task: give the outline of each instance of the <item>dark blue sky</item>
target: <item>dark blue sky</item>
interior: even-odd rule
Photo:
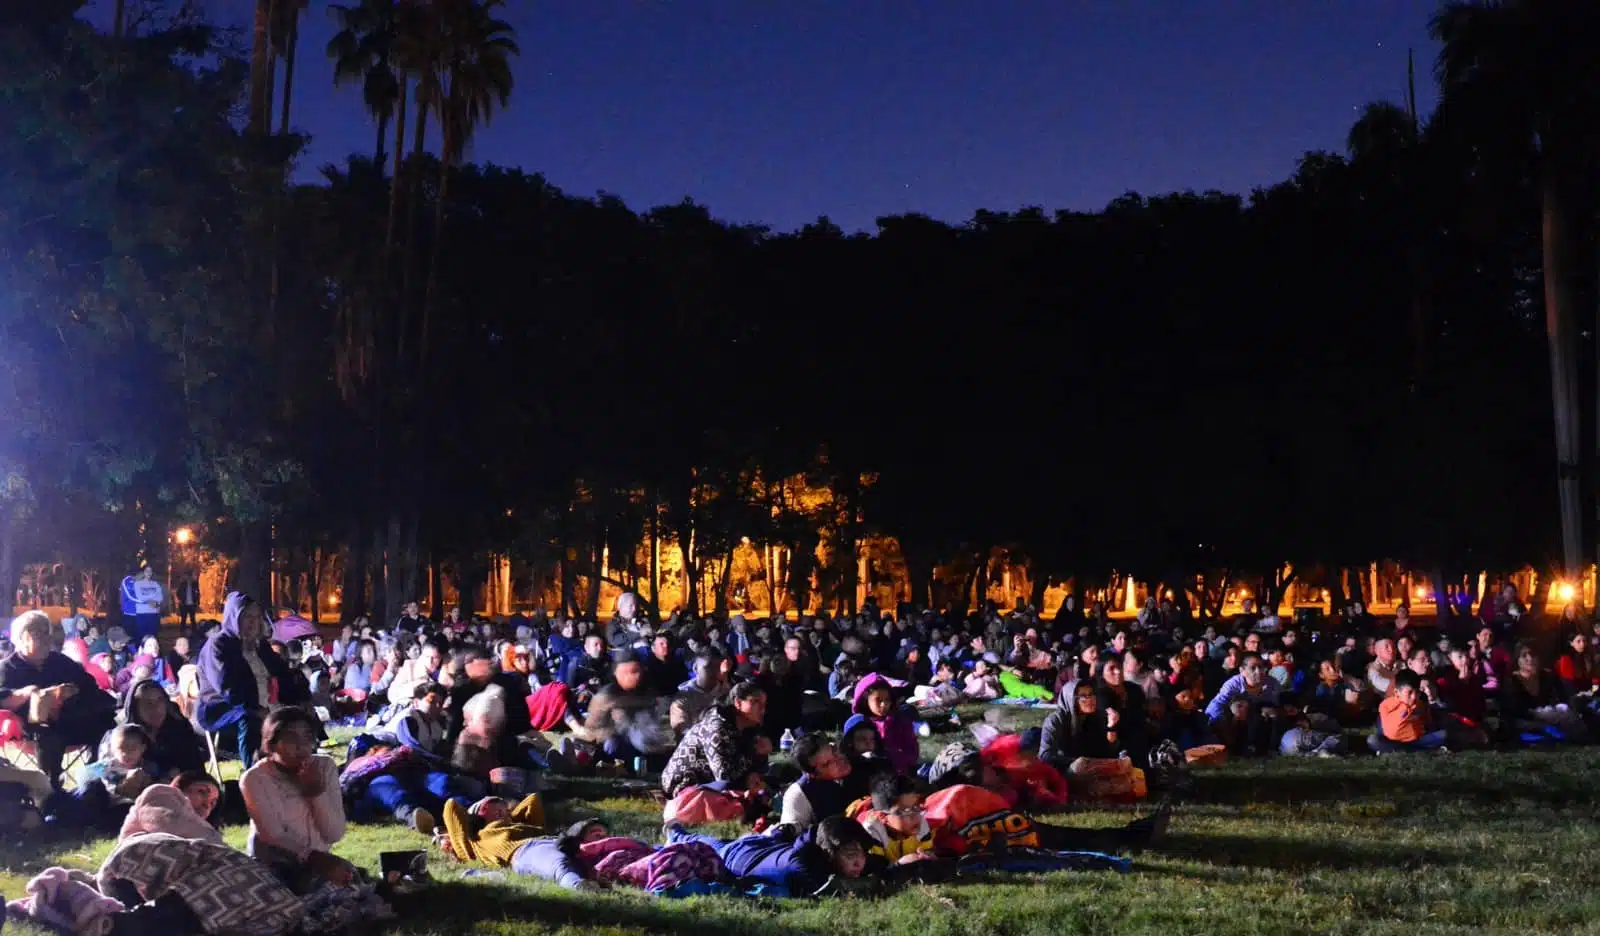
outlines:
[[[615,192],[637,209],[692,196],[721,217],[791,229],[825,213],[847,229],[870,228],[878,215],[914,210],[958,222],[980,208],[1097,208],[1122,192],[1217,188],[1237,192],[1285,178],[1308,148],[1339,149],[1361,103],[1403,95],[1407,46],[1418,48],[1419,91],[1431,101],[1432,48],[1424,34],[1432,0],[638,0],[510,0],[509,16],[523,49],[512,106],[479,135],[469,158],[538,170],[569,193]],[[316,137],[305,168],[371,150],[375,133],[353,88],[334,91],[323,48],[331,31],[325,0],[313,0],[297,81],[294,125]],[[242,23],[252,0],[211,0],[220,16]]]

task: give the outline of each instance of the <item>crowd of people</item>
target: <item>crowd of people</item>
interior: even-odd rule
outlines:
[[[1134,801],[1186,786],[1188,765],[1240,757],[1444,752],[1455,748],[1586,743],[1600,723],[1593,627],[1575,607],[1564,611],[1555,655],[1520,642],[1523,607],[1511,589],[1489,596],[1473,626],[1451,634],[1414,626],[1404,608],[1382,623],[1355,604],[1312,629],[1246,608],[1230,622],[1192,622],[1169,602],[1152,602],[1130,622],[1069,602],[1049,621],[1030,608],[955,616],[915,607],[759,621],[656,617],[630,593],[605,624],[543,613],[491,621],[450,613],[435,623],[410,604],[386,627],[357,618],[331,640],[281,619],[240,592],[228,595],[220,621],[195,623],[166,645],[153,633],[133,645],[121,625],[28,612],[15,620],[0,665],[0,738],[26,747],[38,766],[0,765],[0,827],[101,830],[120,839],[94,887],[121,924],[213,932],[205,875],[224,867],[257,883],[260,925],[334,928],[352,914],[382,912],[368,876],[338,852],[348,822],[403,822],[455,860],[483,863],[582,889],[622,884],[670,894],[726,889],[788,896],[854,892],[973,868],[1127,868],[1123,853],[1158,842],[1169,816],[1166,805],[1122,828],[1088,830],[1034,820],[1072,800]],[[598,818],[553,830],[540,792],[552,776],[634,777],[658,783],[664,804],[662,844],[612,834]],[[245,852],[232,854],[215,830],[231,801],[251,827]],[[20,912],[48,915],[72,880],[44,875]],[[1042,727],[1018,731],[1006,705],[1049,708]],[[219,753],[242,762],[236,797],[211,770]],[[692,830],[716,819],[743,823],[749,834],[719,839]],[[322,749],[331,727],[353,732],[342,762]],[[177,863],[197,880],[140,877],[144,867]],[[993,702],[978,724],[963,726],[956,705]]]

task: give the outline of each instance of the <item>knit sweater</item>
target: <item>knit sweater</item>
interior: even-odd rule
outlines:
[[[240,785],[251,820],[250,838],[252,842],[258,840],[292,853],[303,862],[311,852],[328,852],[344,835],[345,819],[337,766],[331,757],[321,754],[313,756],[322,774],[322,792],[314,797],[305,796],[293,779],[269,760],[260,761],[241,776]]]
[[[454,800],[446,800],[443,816],[454,854],[463,861],[476,861],[493,866],[508,867],[515,852],[529,840],[546,835],[544,810],[539,794],[530,794],[512,808],[508,819],[493,821],[474,829],[479,820]]]

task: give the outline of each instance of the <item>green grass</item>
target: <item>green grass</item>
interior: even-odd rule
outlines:
[[[435,886],[402,905],[396,931],[409,934],[794,934],[1012,934],[1361,933],[1365,934],[1600,933],[1600,820],[1593,777],[1600,766],[1600,749],[1551,753],[1487,753],[1338,760],[1283,760],[1236,764],[1197,773],[1194,803],[1181,806],[1164,846],[1137,859],[1134,872],[995,876],[911,889],[884,900],[754,901],[717,898],[666,901],[626,892],[578,895],[538,881],[461,879],[461,866],[434,859]],[[567,785],[551,810],[559,821],[600,814],[620,833],[659,837],[659,808],[644,798],[618,797],[604,781],[579,781]],[[0,856],[0,890],[15,896],[30,873],[53,862],[92,869],[110,846],[103,842]],[[419,847],[418,836],[395,826],[353,826],[339,852],[371,868],[379,851]],[[1094,809],[1049,818],[1064,825],[1126,822],[1127,812]],[[232,829],[228,841],[242,845],[243,830]]]

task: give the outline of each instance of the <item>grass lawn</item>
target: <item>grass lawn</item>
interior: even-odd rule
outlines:
[[[1272,760],[1199,771],[1193,803],[1181,805],[1162,848],[1137,858],[1133,874],[1069,873],[980,878],[908,890],[886,900],[756,901],[717,898],[665,901],[626,891],[584,896],[529,879],[462,879],[462,867],[441,859],[431,863],[437,884],[399,907],[401,933],[712,934],[976,934],[1400,933],[1600,934],[1600,838],[1594,780],[1600,749],[1550,753],[1486,753],[1336,760]],[[600,781],[578,781],[550,806],[560,821],[600,814],[620,833],[658,840],[660,809],[647,799],[618,798]],[[53,863],[93,869],[110,847],[104,840],[49,849],[0,852],[0,891],[15,897],[30,874]],[[353,826],[338,851],[372,869],[379,851],[419,847],[419,836],[398,827]],[[1098,809],[1049,818],[1066,825],[1126,822],[1126,812]],[[243,829],[231,829],[227,839],[242,846]]]

